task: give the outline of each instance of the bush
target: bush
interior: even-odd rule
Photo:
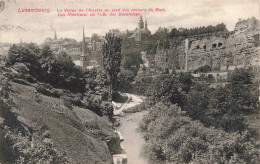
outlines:
[[[30,86],[33,85],[29,82],[23,79],[16,78],[15,77],[12,81],[16,83],[18,83],[24,85]]]
[[[58,89],[52,88],[49,93],[51,93],[49,94],[53,97],[60,98],[63,94],[64,92],[62,90]]]
[[[162,101],[165,102],[170,102],[173,104],[177,104],[182,107],[186,102],[185,97],[186,91],[187,93],[190,89],[192,80],[190,75],[187,75],[182,73],[180,74],[176,74],[172,75],[167,74],[163,74],[153,80],[153,83],[149,88],[147,92],[148,97],[151,102],[154,103]]]
[[[149,113],[143,117],[143,119],[139,126],[144,133],[144,136],[147,142],[146,147],[146,152],[151,159],[158,160],[162,160],[166,159],[167,162],[178,163],[253,163],[257,163],[259,153],[257,151],[254,145],[255,139],[252,135],[252,133],[246,130],[242,134],[235,132],[230,133],[214,128],[207,128],[199,121],[195,121],[188,117],[186,115],[180,108],[175,105],[159,103],[149,109]]]
[[[55,56],[52,52],[48,46],[43,47],[43,49],[39,49],[36,45],[32,44],[25,44],[27,45],[19,46],[13,45],[9,50],[6,63],[7,67],[13,66],[13,68],[19,72],[19,77],[26,80],[30,82],[36,82],[36,80],[41,82],[48,83],[56,88],[60,88],[69,90],[72,92],[85,92],[85,81],[84,74],[83,70],[75,65],[71,59],[66,53],[62,52]]]
[[[38,92],[42,94],[47,96],[51,96],[50,91],[50,87],[47,85],[41,84],[40,84],[36,85],[36,87],[37,92]]]

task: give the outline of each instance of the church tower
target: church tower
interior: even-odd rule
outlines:
[[[55,32],[54,40],[57,40],[56,29]]]
[[[144,27],[144,23],[141,15],[140,18],[138,25],[139,25],[139,29],[143,29]]]
[[[148,30],[147,25],[147,19],[145,22],[145,31],[147,31]]]
[[[82,49],[82,54],[80,56],[80,66],[84,67],[88,65],[87,62],[87,58],[85,46],[85,39],[84,26],[83,29],[83,34]]]

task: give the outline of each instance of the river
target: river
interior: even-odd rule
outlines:
[[[140,112],[129,114],[123,117],[120,117],[120,127],[117,129],[120,131],[124,138],[124,140],[121,144],[121,145],[125,150],[127,154],[128,158],[128,164],[164,164],[163,162],[153,161],[149,160],[145,155],[144,147],[145,141],[138,127],[139,123],[142,119],[143,115],[147,113],[149,111],[143,111],[141,112]]]

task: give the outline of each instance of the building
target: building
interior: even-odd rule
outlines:
[[[51,50],[55,52],[59,52],[63,50],[63,45],[62,43],[63,39],[57,39],[56,29],[55,31],[54,37],[53,39],[49,38],[46,38],[45,40],[45,44],[50,46]]]
[[[151,31],[148,28],[147,21],[145,21],[145,24],[142,18],[142,17],[141,15],[138,23],[138,28],[137,28],[132,32],[131,31],[127,30],[127,34],[128,36],[130,32],[131,35],[131,33],[133,34],[128,38],[133,38],[137,41],[141,41],[143,36],[146,35],[151,35]]]
[[[102,41],[98,42],[95,41],[95,39],[92,43],[92,50],[95,51],[101,51],[102,49],[103,42]]]
[[[82,48],[82,52],[80,56],[80,60],[75,60],[72,62],[76,63],[74,64],[82,67],[86,67],[89,66],[90,60],[90,58],[86,51],[86,43],[85,39],[84,26],[83,29],[83,35]]]

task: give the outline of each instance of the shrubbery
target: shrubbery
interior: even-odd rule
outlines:
[[[226,32],[228,31],[225,24],[221,23],[222,24],[219,24],[215,26],[211,26],[211,25],[206,27],[202,26],[204,27],[197,27],[189,29],[185,28],[180,29],[178,30],[175,28],[173,28],[169,34],[170,39],[171,38],[176,37],[185,37],[190,36],[203,35],[213,33],[222,32]]]
[[[258,89],[258,84],[254,82],[254,74],[250,68],[248,69],[238,69],[234,71],[229,75],[227,84],[216,88],[210,88],[208,84],[202,81],[198,82],[194,82],[189,74],[161,75],[155,79],[150,89],[148,98],[153,105],[149,109],[149,113],[143,117],[140,127],[144,133],[144,137],[147,142],[146,147],[146,151],[150,158],[157,160],[166,160],[173,163],[257,163],[259,160],[259,153],[255,145],[257,133],[249,127],[245,120],[245,116],[249,113],[257,112],[259,94]]]
[[[189,117],[178,106],[170,104],[158,103],[155,106],[149,109],[149,114],[145,115],[140,125],[140,127],[144,133],[144,136],[147,142],[146,147],[146,152],[149,156],[151,158],[155,160],[167,160],[168,162],[179,163],[256,163],[258,159],[258,153],[254,147],[254,136],[246,130],[242,134],[235,132],[229,133],[219,129],[212,128],[207,128],[199,121],[194,121]]]
[[[186,100],[186,96],[185,98],[186,93],[190,90],[192,83],[192,77],[190,74],[180,73],[178,74],[163,74],[158,77],[155,79],[150,87],[147,92],[148,96],[150,102],[154,103],[159,102],[170,102],[173,104],[177,104],[182,107],[185,104]]]
[[[73,63],[71,59],[67,54],[63,52],[55,56],[52,52],[48,46],[43,47],[43,49],[39,49],[36,45],[32,44],[28,44],[24,46],[13,45],[9,50],[6,65],[17,69],[20,74],[20,78],[24,78],[30,82],[37,82],[33,79],[39,80],[37,81],[48,83],[53,86],[57,88],[67,89],[73,92],[85,92],[85,83],[84,74],[82,70]]]
[[[62,52],[58,54],[54,54],[51,50],[49,46],[45,46],[41,49],[33,44],[29,44],[22,46],[13,45],[10,49],[6,61],[6,66],[11,67],[18,72],[15,77],[14,81],[22,84],[34,86],[38,92],[47,96],[50,96],[62,99],[64,103],[68,108],[73,109],[72,105],[86,108],[101,116],[106,115],[112,118],[113,112],[113,108],[107,104],[108,96],[108,88],[107,90],[108,83],[102,70],[95,69],[89,70],[85,70],[75,65],[70,57],[66,53]]]

